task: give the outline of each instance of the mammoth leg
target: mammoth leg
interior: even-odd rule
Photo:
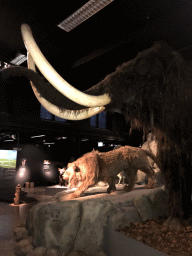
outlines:
[[[106,179],[108,180],[107,181],[109,185],[109,186],[107,190],[107,193],[111,193],[115,191],[116,191],[115,180],[116,177],[110,177]]]

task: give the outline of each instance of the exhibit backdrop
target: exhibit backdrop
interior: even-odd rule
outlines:
[[[0,187],[3,188],[9,188],[15,186],[16,169],[17,155],[17,151],[15,150],[0,150]]]

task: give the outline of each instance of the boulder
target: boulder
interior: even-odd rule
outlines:
[[[103,241],[103,226],[106,225],[108,212],[113,208],[113,204],[109,201],[105,199],[92,199],[81,202],[76,200],[60,202],[56,201],[40,203],[36,205],[31,209],[27,223],[28,233],[34,236],[34,246],[42,246],[48,249],[55,248],[64,256],[72,249],[82,251],[89,255],[96,255],[100,249],[102,251]]]
[[[107,256],[107,255],[104,251],[100,251],[95,255],[98,256]]]
[[[15,255],[19,255],[21,256],[25,255],[30,252],[33,251],[34,247],[32,246],[30,238],[25,238],[27,239],[24,239],[15,244]]]
[[[157,218],[159,216],[169,216],[168,197],[168,196],[165,190],[161,189],[162,188],[158,188],[154,190],[153,193],[148,194],[148,195],[152,209],[153,213],[153,218]]]
[[[85,256],[87,255],[83,252],[78,250],[75,250],[66,255],[69,256]]]
[[[27,237],[28,233],[25,227],[16,227],[14,230],[14,234],[16,241],[20,241],[22,239]]]
[[[48,249],[45,256],[59,256],[58,250],[53,248],[49,249]]]
[[[167,193],[162,189],[160,188],[156,188],[158,189],[154,189],[152,193],[148,193],[147,195],[143,195],[139,196],[134,199],[134,206],[138,212],[143,222],[144,221],[151,219],[154,219],[160,216],[169,216],[168,197]]]
[[[129,226],[130,224],[130,222],[140,222],[141,220],[141,219],[136,209],[132,206],[133,207],[126,207],[114,208],[110,213],[108,220],[109,226],[113,228],[114,230],[116,229],[120,229],[124,227],[125,226]]]
[[[134,201],[134,205],[140,216],[142,220],[143,221],[150,220],[148,219],[153,219],[153,213],[150,201],[148,196],[144,195],[143,195],[136,197]]]
[[[31,209],[27,223],[28,232],[33,235],[34,239],[34,244],[37,248],[37,246],[42,246],[48,249],[56,248],[65,255],[71,248],[73,246],[80,223],[81,215],[81,203],[78,201],[66,201],[62,202],[55,202],[47,203],[49,202],[40,203],[36,205]]]
[[[83,202],[82,205],[82,217],[81,222],[77,236],[75,241],[74,248],[76,250],[80,250],[84,252],[88,255],[92,255],[94,256],[99,252],[97,251],[102,250],[103,244],[104,227],[107,223],[107,217],[109,213],[113,208],[113,204],[108,200],[104,199],[96,199],[94,200],[88,200]]]
[[[34,250],[27,254],[27,256],[46,256],[46,251],[48,250],[44,247],[36,247]]]
[[[46,248],[46,252],[45,256],[56,255],[60,256],[85,255],[89,256],[104,255],[104,231],[106,226],[110,226],[113,230],[121,228],[124,226],[129,226],[130,222],[139,222],[154,218],[168,214],[168,196],[164,189],[160,188],[148,190],[136,190],[128,193],[117,191],[118,195],[108,195],[108,197],[97,198],[88,196],[81,197],[70,201],[60,201],[64,196],[63,192],[53,197],[51,202],[45,202],[35,205],[30,211],[27,223],[27,229],[29,234],[33,236],[34,243],[28,244],[24,241],[23,247],[29,246],[42,247],[42,246]],[[35,249],[28,247],[27,250],[31,250],[29,256],[34,256]]]

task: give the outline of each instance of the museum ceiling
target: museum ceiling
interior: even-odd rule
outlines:
[[[139,0],[125,0],[103,1],[105,7],[89,18],[68,32],[58,26],[80,8],[85,5],[94,4],[101,5],[102,0],[93,0],[89,1],[83,0],[54,1],[4,0],[0,1],[0,62],[2,66],[5,63],[13,63],[17,56],[26,56],[26,50],[22,40],[20,28],[23,23],[30,25],[34,37],[42,52],[55,69],[69,82],[78,89],[85,90],[101,80],[109,73],[113,72],[118,65],[135,57],[138,52],[151,46],[154,41],[163,40],[170,44],[173,48],[181,52],[184,57],[191,60],[192,58],[192,2],[187,0],[178,1],[172,0],[151,0],[147,1]],[[18,65],[27,66],[26,60]]]

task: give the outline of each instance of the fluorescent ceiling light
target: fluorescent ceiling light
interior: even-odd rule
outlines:
[[[31,136],[31,138],[44,137],[46,135],[37,135],[35,136]]]
[[[95,14],[109,4],[115,0],[91,0],[88,2],[79,9],[66,19],[57,26],[59,27],[67,32],[71,31],[73,29]]]
[[[11,61],[10,62],[10,63],[15,65],[19,65],[26,61],[27,60],[27,56],[24,55],[20,53]]]

